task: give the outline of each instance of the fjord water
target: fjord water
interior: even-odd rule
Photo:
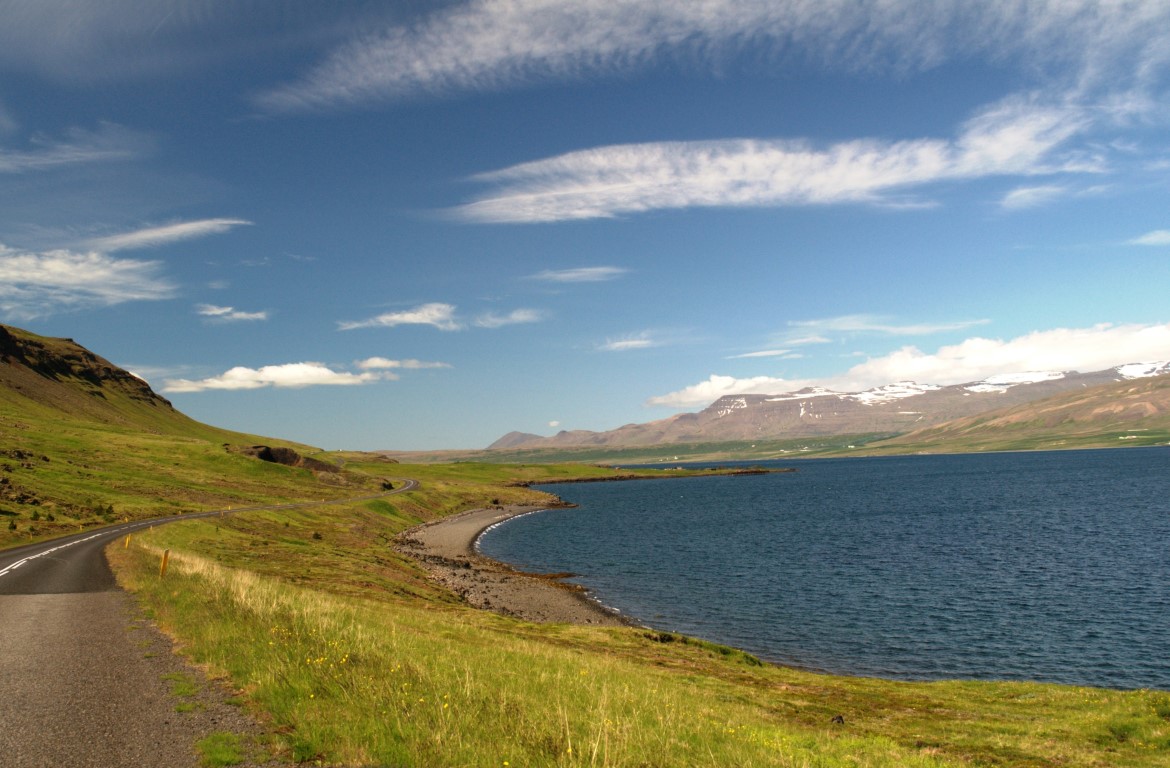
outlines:
[[[481,552],[529,571],[573,572],[596,598],[645,624],[742,648],[770,661],[839,673],[905,679],[1016,679],[1114,687],[1170,689],[1170,448],[808,460],[768,464],[797,467],[794,473],[541,486],[580,507],[550,510],[518,518],[487,532],[480,541]]]

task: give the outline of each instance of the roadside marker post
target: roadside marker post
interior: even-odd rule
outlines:
[[[163,553],[161,562],[160,571],[160,578],[165,577],[166,572],[169,559],[169,549],[165,549]]]

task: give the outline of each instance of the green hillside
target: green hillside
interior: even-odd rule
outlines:
[[[379,488],[375,477],[348,472],[285,466],[256,459],[243,450],[259,444],[307,453],[316,449],[206,426],[180,413],[141,380],[68,339],[47,338],[7,326],[0,326],[0,544],[46,537],[114,521],[249,504],[353,496],[356,488]]]

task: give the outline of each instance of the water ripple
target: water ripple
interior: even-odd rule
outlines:
[[[535,514],[494,529],[480,541],[484,553],[536,571],[572,571],[600,600],[659,628],[675,630],[738,646],[779,663],[846,673],[908,679],[1027,679],[1114,687],[1170,689],[1170,449],[1153,449],[800,461],[794,474],[558,486],[552,490],[581,507]]]

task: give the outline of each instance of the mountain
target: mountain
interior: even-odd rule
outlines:
[[[768,395],[726,395],[698,413],[686,413],[643,424],[631,424],[606,432],[564,431],[547,438],[513,432],[490,446],[488,450],[580,447],[585,446],[622,447],[701,442],[767,440],[852,434],[905,433],[996,410],[1030,403],[1067,392],[1170,373],[1170,361],[1124,365],[1092,373],[1064,372],[1038,372],[998,375],[985,380],[947,386],[900,382],[860,392],[846,393],[820,388],[806,388],[798,391]]]
[[[1034,402],[958,419],[936,426],[924,428],[869,446],[883,452],[903,453],[937,449],[952,450],[1005,450],[1025,448],[1050,448],[1164,443],[1170,432],[1170,373],[1125,380],[1093,388],[1068,392]]]
[[[200,431],[201,425],[174,409],[170,402],[153,392],[148,383],[84,348],[71,339],[43,337],[18,328],[0,325],[0,400],[26,414],[35,411],[68,416],[86,421],[126,427],[136,427],[153,432],[181,432]]]

